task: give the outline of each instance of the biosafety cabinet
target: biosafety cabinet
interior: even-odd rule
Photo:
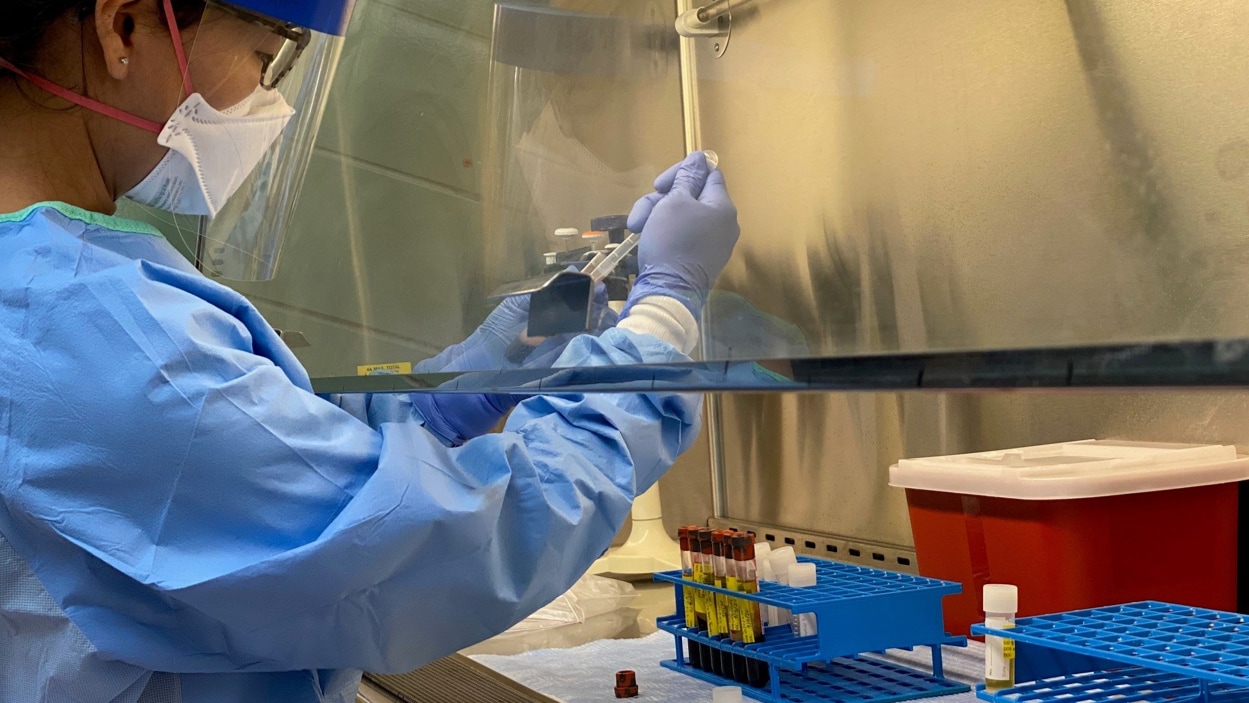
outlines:
[[[1249,3],[1238,0],[562,0],[496,3],[479,0],[359,0],[297,219],[273,281],[238,285],[284,333],[322,391],[488,390],[629,392],[664,387],[711,393],[702,440],[664,482],[664,516],[672,526],[711,518],[794,541],[797,548],[914,571],[913,538],[902,491],[888,487],[888,467],[900,459],[1097,438],[1247,446],[1249,437],[1249,197]],[[703,318],[703,342],[695,363],[658,367],[570,370],[520,364],[470,374],[422,373],[415,363],[468,336],[489,312],[498,290],[551,275],[582,251],[610,241],[610,217],[626,213],[659,173],[690,150],[715,150],[739,209],[743,238]]]

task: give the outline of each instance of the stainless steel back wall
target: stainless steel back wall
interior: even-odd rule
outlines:
[[[1249,394],[1225,392],[1187,393],[1163,391],[1134,393],[934,395],[903,394],[732,396],[725,399],[723,428],[729,517],[905,547],[913,546],[903,491],[887,487],[889,466],[900,458],[1093,438],[1232,444],[1249,451]]]
[[[797,323],[818,353],[900,349],[962,348],[1228,336],[1249,334],[1249,43],[1249,2],[1226,0],[737,0],[730,51],[717,60],[703,44],[692,45],[697,144],[718,150],[742,214],[743,245],[722,283],[766,312]],[[1094,437],[1229,442],[1249,448],[1249,395],[1158,393],[1133,394],[925,396],[896,395],[738,396],[725,398],[718,424],[729,516],[901,545],[912,543],[902,495],[887,488],[887,466],[902,457]]]

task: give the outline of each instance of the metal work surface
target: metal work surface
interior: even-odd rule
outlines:
[[[459,654],[435,662],[408,674],[388,676],[368,674],[365,679],[405,703],[556,703],[553,699],[540,695]]]

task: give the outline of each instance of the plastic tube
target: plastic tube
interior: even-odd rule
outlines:
[[[793,588],[809,588],[817,585],[817,575],[815,563],[798,563],[791,566],[788,572],[789,585]],[[795,637],[808,637],[818,634],[816,617],[814,613],[793,613],[791,619],[791,627]]]
[[[985,686],[987,691],[996,691],[1015,687],[1015,640],[994,636],[985,636]],[[982,594],[985,612],[985,627],[1000,630],[1013,629],[1018,608],[1018,589],[1015,585],[995,584],[985,584]]]
[[[758,575],[760,582],[776,582],[775,575],[769,560],[762,559],[757,561],[758,567]],[[777,607],[769,605],[761,608],[761,616],[764,628],[777,624]]]
[[[789,586],[789,569],[798,562],[793,547],[786,546],[773,551],[769,558],[774,577],[779,584]],[[769,621],[773,626],[787,624],[791,619],[791,614],[788,609],[777,607],[774,614],[776,618]]]

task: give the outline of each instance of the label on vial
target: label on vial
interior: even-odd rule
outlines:
[[[708,623],[708,634],[711,636],[717,636],[724,633],[721,623],[716,602],[716,594],[712,592],[704,592],[704,598]],[[705,566],[704,573],[704,584],[710,586],[714,586],[714,576],[709,567]]]
[[[758,641],[758,636],[756,632],[756,622],[760,606],[756,603],[749,601],[741,601],[741,629],[743,642],[747,644],[751,644]]]
[[[985,679],[993,681],[1009,681],[1012,676],[1012,663],[1015,658],[1015,640],[986,635],[985,640],[986,649],[985,668]],[[1000,626],[996,629],[1010,629],[1005,626]]]
[[[708,634],[714,637],[723,633],[718,615],[718,610],[714,602],[714,594],[707,594],[707,601],[708,609],[707,613],[708,627]]]
[[[819,633],[816,624],[816,615],[813,613],[793,613],[791,616],[791,629],[793,634],[797,637],[803,637],[814,636]]]
[[[741,607],[746,602],[733,598],[727,598],[727,604],[728,626],[730,633],[740,633],[742,629],[742,614]],[[736,576],[730,575],[726,577],[726,589],[732,591],[736,591],[740,590],[740,585]]]
[[[715,602],[719,627],[719,634],[729,635],[730,620],[728,613],[728,597],[722,594],[715,594]]]
[[[703,590],[698,588],[692,588],[695,612],[706,614],[705,599],[705,595]],[[693,567],[693,581],[696,583],[701,583],[701,579],[702,569],[701,564],[696,563]]]
[[[683,596],[685,615],[685,621],[686,627],[692,629],[697,626],[695,595],[698,590],[691,586],[682,584]],[[692,582],[693,580],[692,576],[684,576],[685,580]]]

